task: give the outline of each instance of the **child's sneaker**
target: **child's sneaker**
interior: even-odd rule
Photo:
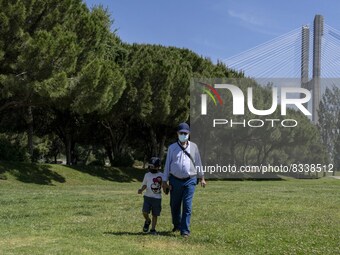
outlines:
[[[157,231],[155,229],[151,229],[150,232],[151,235],[157,235]]]
[[[148,232],[150,224],[151,224],[151,221],[147,222],[146,220],[143,227],[143,232]]]

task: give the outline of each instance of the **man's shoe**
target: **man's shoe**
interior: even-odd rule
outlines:
[[[188,233],[184,233],[180,235],[184,238],[187,238],[191,235]]]
[[[172,232],[176,232],[181,230],[180,229],[175,227],[172,229]]]
[[[150,232],[151,235],[157,235],[157,231],[155,229],[151,229]]]
[[[145,221],[143,228],[143,232],[148,232],[150,224],[151,224],[151,220],[149,221]]]

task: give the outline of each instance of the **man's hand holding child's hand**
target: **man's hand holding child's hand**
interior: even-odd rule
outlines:
[[[163,191],[165,194],[168,194],[171,189],[172,189],[171,185],[168,185],[168,183],[163,181],[162,185]]]

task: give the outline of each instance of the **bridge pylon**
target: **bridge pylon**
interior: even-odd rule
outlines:
[[[314,19],[313,42],[313,67],[312,78],[313,79],[309,80],[309,55],[310,41],[309,36],[310,32],[308,26],[303,26],[302,29],[301,64],[301,87],[308,89],[312,91],[312,120],[316,125],[319,119],[318,115],[320,100],[321,102],[321,89],[320,91],[321,83],[321,63],[322,39],[324,27],[324,19],[322,15],[316,15]]]

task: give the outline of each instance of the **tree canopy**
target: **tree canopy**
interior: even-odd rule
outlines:
[[[65,155],[67,164],[105,164],[106,159],[113,165],[131,165],[136,159],[142,161],[156,155],[163,158],[166,146],[176,139],[175,129],[179,122],[189,121],[190,113],[190,88],[193,78],[208,79],[212,78],[229,79],[243,78],[244,74],[230,69],[221,62],[216,63],[187,49],[157,45],[124,43],[112,29],[113,19],[103,7],[98,6],[90,9],[80,0],[0,0],[0,159],[55,162],[60,154]],[[305,118],[291,110],[289,114],[303,123],[303,127],[291,130],[277,128],[263,129],[230,129],[222,135],[230,142],[226,146],[225,158],[238,164],[270,162],[293,161],[297,158],[307,161],[314,159],[325,160],[325,155],[320,152],[324,149],[317,145],[320,138],[318,130]],[[322,112],[320,119],[325,144],[330,140],[335,141],[329,130],[329,126],[338,126],[338,123],[325,124],[323,116],[328,120],[330,114],[328,101],[333,97],[328,90],[320,108]],[[254,87],[257,108],[270,108],[270,94],[267,87],[257,86],[250,78],[247,83]],[[331,159],[340,150],[337,142],[330,153]],[[219,143],[218,138],[208,134],[207,139]],[[226,101],[231,101],[230,95],[225,94]],[[254,117],[250,113],[246,113],[247,117]]]

